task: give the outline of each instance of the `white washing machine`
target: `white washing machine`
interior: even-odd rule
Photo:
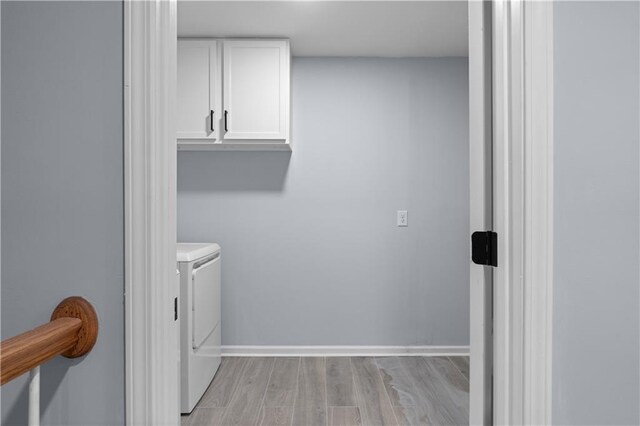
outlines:
[[[219,244],[187,243],[178,243],[177,248],[177,258],[180,274],[180,333],[181,413],[190,413],[209,386],[221,362],[221,250]]]

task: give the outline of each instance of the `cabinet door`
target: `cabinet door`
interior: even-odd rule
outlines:
[[[289,94],[290,74],[289,43],[284,40],[224,40],[224,72],[223,81],[224,87],[225,127],[224,140],[261,140],[288,139],[289,125]]]
[[[220,91],[220,78],[218,69],[220,62],[216,40],[178,40],[177,74],[177,139],[207,139],[214,140],[218,138],[220,127],[221,110]]]

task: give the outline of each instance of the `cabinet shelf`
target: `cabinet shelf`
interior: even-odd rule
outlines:
[[[208,142],[178,141],[178,151],[260,151],[271,151],[292,152],[291,144],[287,142],[265,142],[249,143],[227,142],[218,142],[214,143]]]

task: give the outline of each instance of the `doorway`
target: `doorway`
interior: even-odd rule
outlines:
[[[469,322],[469,110],[466,3],[312,2],[187,2],[178,4],[178,242],[218,243],[222,248],[222,367],[198,405],[182,407],[186,423],[223,408],[221,424],[250,424],[276,405],[265,392],[275,383],[296,398],[279,402],[280,414],[296,424],[322,424],[348,407],[365,424],[468,423],[467,370]],[[290,72],[268,81],[282,49],[289,49]],[[332,396],[331,389],[343,387],[329,373],[339,369],[350,387],[341,401]],[[283,97],[290,114],[288,136],[277,120]],[[290,87],[290,94],[279,95],[267,102],[272,86]],[[313,378],[304,396],[302,379],[306,374]],[[263,138],[270,130],[285,137]],[[243,386],[254,374],[260,378]],[[264,52],[273,52],[273,64]],[[369,388],[376,393],[367,401]],[[229,396],[219,388],[234,390]]]
[[[162,25],[166,25],[171,30],[162,32],[160,34],[154,33],[155,29],[142,26],[146,28],[152,39],[159,40],[161,41],[163,45],[167,46],[171,45],[173,41],[176,37],[175,28],[175,21],[171,21],[175,18],[176,9],[175,11],[175,4],[173,5],[170,4],[165,6],[157,6],[160,8],[164,8],[168,18],[167,20],[162,21]],[[156,81],[152,80],[148,83],[153,86],[155,84],[154,89],[160,89],[161,95],[167,99],[171,99],[173,94],[170,84],[168,87],[160,83],[167,81],[171,81],[173,78],[169,72],[168,75],[164,75],[156,76]],[[173,300],[170,281],[166,278],[162,278],[163,280],[167,279],[166,283],[166,290],[161,290],[165,293],[157,295],[158,297],[158,301],[165,300],[165,302],[169,300]],[[168,360],[162,360],[163,366],[158,365],[153,367],[157,371],[165,371],[163,372],[171,371],[171,369],[176,368],[171,366],[174,361]],[[164,171],[169,173],[162,175],[163,177],[167,177],[171,178],[171,174],[176,171],[171,169],[171,163],[172,159],[171,155],[175,155],[173,154],[167,153],[167,155],[164,159],[168,160],[164,165],[168,168]],[[169,234],[169,238],[165,238],[159,243],[163,248],[167,248],[166,253],[162,252],[168,256],[172,245],[172,239],[175,235],[174,233],[172,238]],[[159,395],[157,401],[170,401],[173,399],[168,398],[168,394],[162,394],[167,391],[150,390],[151,392],[155,392]],[[170,213],[175,205],[175,199],[171,200],[169,195],[168,203]],[[149,16],[150,11],[141,9],[137,12],[140,12],[140,17]],[[170,121],[170,115],[169,111],[160,111],[162,116]],[[165,350],[171,346],[166,344],[164,341],[161,346],[159,341],[158,346]],[[160,417],[166,419],[172,417],[168,414],[174,411],[170,410],[172,409],[166,408],[165,414],[170,417]],[[175,60],[175,57],[173,57],[169,54],[166,59],[170,64],[172,60]],[[149,379],[150,381],[157,380],[154,377],[153,371],[150,372]],[[144,323],[142,327],[147,327],[148,331],[149,330],[153,329],[149,323]],[[145,49],[149,49],[148,45],[141,45],[136,47],[143,50]],[[154,56],[146,56],[145,59],[154,61],[157,60]],[[156,311],[151,311],[152,316],[158,314],[161,318],[160,310]],[[167,235],[167,230],[166,228],[163,230],[159,230],[159,233],[163,235]],[[168,138],[167,141],[171,138],[172,132],[168,131],[165,136]],[[166,328],[168,330],[172,327],[168,321]],[[476,399],[473,393],[473,385],[472,387],[472,400]],[[472,362],[472,381],[473,383],[473,372],[474,368]],[[486,408],[487,404],[483,403],[479,405]],[[492,10],[492,15],[496,17],[496,12]],[[500,24],[493,23],[499,27],[502,25],[502,20]],[[481,411],[480,415],[484,415],[485,411]],[[495,87],[491,90],[492,94],[495,90]],[[154,324],[155,328],[159,326],[158,324]],[[135,407],[135,405],[130,404],[131,407]],[[154,46],[153,43],[151,46],[152,50]],[[133,379],[132,384],[133,387],[133,382],[137,382]],[[510,10],[509,13],[513,12],[515,11]],[[487,406],[491,407],[492,403]],[[496,59],[492,58],[492,62]],[[148,106],[145,108],[149,108],[152,106]],[[136,37],[133,37],[134,42]],[[170,125],[168,130],[171,130]],[[485,362],[488,358],[485,357]],[[170,378],[169,381],[174,379]],[[151,11],[155,13],[155,10]],[[162,120],[158,120],[159,123]],[[157,149],[156,147],[151,149]],[[166,220],[163,217],[162,220]],[[480,303],[484,303],[484,300]],[[484,324],[487,326],[490,324]],[[167,358],[171,358],[168,355]],[[159,369],[156,367],[162,367]],[[487,371],[482,369],[481,371]],[[152,409],[151,412],[155,412]]]

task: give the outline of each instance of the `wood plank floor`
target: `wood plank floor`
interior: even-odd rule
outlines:
[[[182,417],[182,426],[238,426],[271,425],[294,426],[382,426],[463,425],[468,424],[469,398],[469,357],[384,357],[380,358],[362,357],[292,357],[288,358],[225,358],[211,385],[193,412]]]

